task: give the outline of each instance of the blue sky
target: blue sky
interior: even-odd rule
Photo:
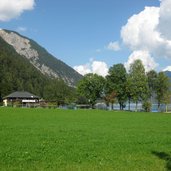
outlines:
[[[145,18],[154,20],[158,13],[157,9],[165,8],[169,0],[162,0],[162,3],[157,0],[88,0],[49,0],[51,1],[43,0],[25,0],[26,2],[17,14],[17,12],[13,14],[12,11],[17,11],[17,6],[15,6],[10,10],[6,8],[6,15],[10,17],[7,19],[2,19],[1,14],[4,13],[4,9],[0,7],[0,27],[6,29],[17,31],[26,36],[33,39],[45,48],[56,57],[60,59],[72,67],[78,66],[74,68],[79,71],[86,70],[89,72],[100,72],[97,70],[108,68],[114,64],[119,63],[124,63],[127,68],[129,63],[135,59],[137,54],[144,61],[146,66],[150,61],[152,65],[147,67],[154,68],[157,70],[161,70],[167,67],[171,66],[171,55],[168,53],[159,52],[155,53],[159,45],[163,50],[166,45],[156,44],[157,48],[151,47],[149,48],[148,43],[151,44],[146,40],[144,40],[138,44],[133,38],[135,26],[134,22],[137,23],[143,19],[140,25],[137,26],[142,33],[141,27],[146,22]],[[7,3],[5,0],[0,0],[0,5]],[[148,6],[150,7],[149,11],[144,8]],[[125,27],[121,35],[121,30],[124,25]],[[132,23],[127,21],[132,17]],[[148,27],[144,30],[148,33]],[[20,3],[19,0],[12,0],[17,2]],[[148,35],[144,33],[143,38]],[[151,8],[156,6],[156,10]],[[136,13],[138,17],[133,17]],[[154,23],[151,27],[155,25],[154,21],[150,23]],[[168,36],[166,40],[171,40]],[[137,40],[140,41],[141,37]],[[142,12],[142,15],[138,15]],[[149,16],[154,14],[155,16]]]

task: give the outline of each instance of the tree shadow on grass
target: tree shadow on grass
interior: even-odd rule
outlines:
[[[160,152],[152,151],[152,154],[156,156],[161,159],[165,160],[166,162],[166,167],[168,171],[171,171],[171,154],[166,153],[164,152]]]

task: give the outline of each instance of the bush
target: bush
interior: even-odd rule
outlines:
[[[142,106],[143,110],[146,112],[150,112],[151,110],[152,105],[151,102],[147,101],[145,101]]]

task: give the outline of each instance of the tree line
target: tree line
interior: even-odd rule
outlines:
[[[134,102],[138,105],[139,102],[143,102],[144,104],[148,105],[151,99],[155,97],[158,103],[159,108],[161,103],[169,103],[170,93],[169,89],[170,85],[169,79],[163,72],[157,73],[153,71],[146,73],[141,61],[139,60],[135,61],[131,66],[128,74],[123,64],[117,64],[112,66],[109,70],[109,74],[104,78],[101,76],[94,74],[88,74],[83,77],[75,88],[67,86],[62,79],[51,79],[45,76],[29,63],[28,60],[17,54],[14,50],[12,46],[8,45],[0,38],[0,52],[1,50],[0,57],[0,102],[2,102],[2,98],[11,93],[15,91],[28,91],[46,100],[51,101],[58,105],[63,104],[77,103],[78,104],[91,104],[93,108],[95,104],[98,99],[104,99],[107,105],[116,103],[119,103],[121,110],[124,109],[126,102]]]
[[[162,72],[157,73],[156,71],[152,70],[146,73],[143,65],[141,60],[135,60],[130,66],[128,74],[123,64],[116,64],[110,67],[108,74],[105,78],[96,74],[92,74],[92,73],[85,75],[83,79],[79,82],[77,88],[77,92],[83,101],[84,98],[84,102],[91,104],[93,108],[95,104],[98,99],[104,99],[107,105],[111,104],[113,109],[113,104],[117,102],[120,106],[120,110],[123,110],[128,102],[128,107],[130,111],[130,106],[131,102],[136,103],[136,110],[137,112],[138,103],[142,103],[146,111],[149,110],[151,103],[155,100],[157,103],[159,109],[161,104],[166,104],[170,103],[171,97],[170,90],[171,86],[169,78]]]

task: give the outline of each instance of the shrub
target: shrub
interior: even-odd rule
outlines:
[[[147,101],[145,101],[142,106],[143,110],[146,112],[150,112],[151,110],[152,105],[151,102]]]

